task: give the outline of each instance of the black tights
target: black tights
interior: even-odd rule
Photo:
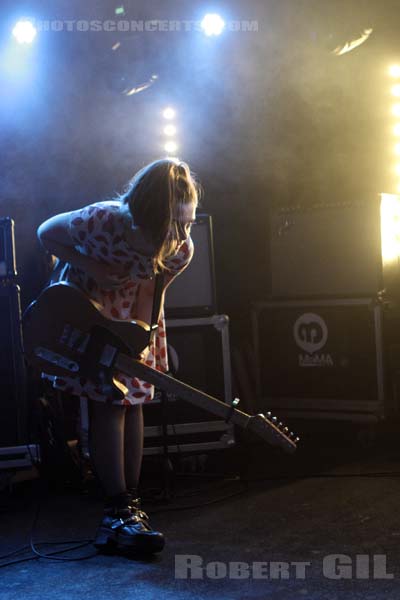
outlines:
[[[90,401],[89,408],[90,423],[89,432],[90,454],[95,472],[107,496],[115,496],[124,492],[129,489],[135,489],[138,485],[141,467],[143,451],[143,437],[144,433],[142,405],[138,404],[129,407],[94,401]]]

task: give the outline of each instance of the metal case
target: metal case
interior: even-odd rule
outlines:
[[[178,356],[179,366],[176,378],[220,399],[230,403],[232,399],[231,368],[229,338],[229,318],[225,315],[215,315],[210,317],[167,320],[167,338],[172,354]],[[168,449],[170,453],[183,452],[198,452],[231,447],[234,443],[233,427],[207,411],[198,408],[168,393],[167,398],[167,417]],[[154,400],[144,404],[145,434],[144,455],[163,453],[162,426],[162,408],[160,404],[160,393],[156,392]]]
[[[255,303],[252,314],[254,342],[257,360],[257,384],[260,410],[273,410],[280,414],[297,418],[323,418],[359,421],[377,420],[384,417],[391,408],[387,395],[387,380],[383,346],[383,306],[377,301],[370,298],[267,302]]]
[[[28,444],[24,445],[7,447],[0,447],[0,469],[12,470],[22,468],[31,467],[36,463],[40,461],[40,455],[39,446],[35,444]]]

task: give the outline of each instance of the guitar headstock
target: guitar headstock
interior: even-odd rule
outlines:
[[[261,413],[250,417],[247,427],[249,429],[262,437],[272,445],[280,447],[288,453],[292,453],[296,451],[298,442],[301,440],[283,424],[277,417],[273,416],[271,412],[267,412],[266,415]]]

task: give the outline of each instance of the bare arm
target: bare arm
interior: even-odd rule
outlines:
[[[46,250],[60,259],[86,271],[90,269],[90,263],[94,261],[90,257],[86,256],[77,250],[69,234],[69,225],[70,213],[63,213],[50,218],[40,225],[37,232],[38,237],[41,243]]]
[[[120,286],[124,280],[121,280],[121,272],[118,267],[105,265],[77,250],[69,232],[69,224],[72,213],[63,213],[50,218],[39,226],[37,233],[39,240],[45,249],[62,260],[74,266],[83,270],[96,280],[102,287],[111,288]]]

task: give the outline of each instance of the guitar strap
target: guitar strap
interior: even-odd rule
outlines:
[[[154,290],[152,312],[149,345],[152,340],[154,334],[157,329],[158,325],[158,319],[159,315],[164,284],[164,274],[161,272],[157,272],[155,279],[155,285]]]

